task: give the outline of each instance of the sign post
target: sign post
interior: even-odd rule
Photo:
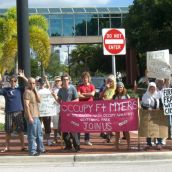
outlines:
[[[117,29],[112,28],[108,29],[104,29],[102,30],[103,36],[103,49],[104,55],[112,55],[112,71],[115,76],[116,74],[116,68],[115,55],[125,55],[126,53],[126,46],[125,33],[125,29]]]

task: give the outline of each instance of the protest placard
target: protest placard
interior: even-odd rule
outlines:
[[[164,114],[167,115],[172,115],[172,88],[164,88],[163,91],[163,104]]]
[[[161,51],[157,51],[147,52],[147,69],[148,71],[147,76],[151,78],[169,78],[171,75],[171,68],[169,56],[169,50],[159,50]]]
[[[53,116],[57,115],[58,112],[59,114],[60,108],[59,104],[55,101],[54,97],[52,96],[50,91],[47,89],[43,89],[39,91],[38,92],[41,98],[41,103],[39,103],[39,107],[40,117]]]
[[[127,99],[125,100],[113,100],[86,102],[63,102],[61,105],[61,109],[60,113],[61,119],[61,131],[66,132],[96,132],[100,133],[102,132],[123,131],[131,131],[138,130],[138,99]]]
[[[140,112],[140,117],[139,132],[139,136],[142,137],[162,138],[167,138],[168,136],[168,116],[165,116],[162,110],[145,110],[141,109]]]

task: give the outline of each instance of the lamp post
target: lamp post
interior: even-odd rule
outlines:
[[[24,70],[26,77],[30,77],[31,73],[30,68],[30,54],[29,37],[29,27],[28,10],[28,0],[16,0],[17,12],[17,25],[18,43],[18,65],[19,69],[20,69]]]

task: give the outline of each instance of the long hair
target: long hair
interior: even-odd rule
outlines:
[[[127,90],[124,86],[123,89],[122,94],[119,94],[123,96],[127,94]],[[119,95],[118,88],[118,86],[115,91],[115,95]]]

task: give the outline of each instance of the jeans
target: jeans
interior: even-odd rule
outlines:
[[[89,141],[90,139],[90,133],[84,133],[84,141]],[[80,133],[78,133],[78,138],[80,141]]]
[[[149,137],[146,138],[147,144],[147,145],[152,146],[151,138]],[[162,145],[162,138],[157,138],[157,145]]]
[[[43,143],[43,134],[40,121],[38,117],[32,119],[34,119],[34,122],[32,124],[27,121],[27,130],[28,148],[29,154],[33,154],[45,151],[45,149]]]

